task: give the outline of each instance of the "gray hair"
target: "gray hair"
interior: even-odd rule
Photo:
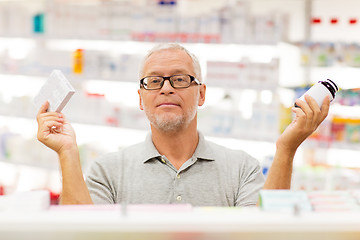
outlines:
[[[201,82],[202,82],[201,69],[200,64],[198,58],[184,47],[181,45],[177,43],[160,43],[151,49],[143,59],[140,66],[140,70],[139,72],[140,78],[143,76],[144,72],[143,73],[145,62],[152,54],[162,50],[176,49],[181,50],[188,54],[192,60],[195,75],[194,77],[200,81]]]

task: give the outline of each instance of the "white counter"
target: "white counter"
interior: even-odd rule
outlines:
[[[62,239],[92,239],[163,240],[227,240],[238,239],[255,240],[262,239],[271,240],[294,239],[309,240],[313,239],[340,240],[360,240],[360,212],[338,212],[326,213],[304,212],[296,216],[289,212],[264,212],[257,208],[193,208],[187,205],[157,206],[128,206],[126,215],[122,213],[120,205],[109,205],[107,206],[56,206],[44,211],[30,212],[13,210],[0,212],[0,239],[49,239],[53,240]]]

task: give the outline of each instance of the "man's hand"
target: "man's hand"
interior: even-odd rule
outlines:
[[[47,112],[49,105],[48,101],[41,106],[41,107],[37,115],[38,129],[37,136],[38,140],[59,154],[63,151],[76,147],[76,138],[75,133],[71,125],[67,121],[62,113],[52,112]]]
[[[293,164],[293,159],[297,149],[303,141],[315,131],[328,114],[330,102],[329,97],[326,97],[320,109],[314,98],[305,95],[306,102],[300,100],[296,100],[296,104],[300,107],[295,107],[291,110],[295,113],[295,118],[289,126],[285,130],[278,139],[276,143],[276,151],[273,162],[264,185],[263,189],[290,189],[291,185],[292,168]]]
[[[321,109],[314,99],[310,96],[306,95],[305,98],[306,102],[297,99],[295,104],[300,107],[293,107],[292,110],[295,114],[295,117],[292,122],[285,130],[282,134],[277,141],[277,148],[287,151],[291,152],[295,152],[296,150],[304,140],[312,134],[327,116],[329,111],[330,101],[328,95],[324,100]]]
[[[63,114],[55,112],[47,112],[49,105],[47,101],[40,109],[37,116],[38,128],[37,138],[41,142],[58,153],[60,162],[62,177],[62,191],[60,204],[92,204],[91,198],[83,177],[78,149],[77,147],[75,133],[73,129],[69,123],[65,118]]]

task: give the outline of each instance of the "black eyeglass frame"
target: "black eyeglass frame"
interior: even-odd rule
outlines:
[[[148,76],[141,79],[140,80],[140,88],[144,88],[146,90],[158,90],[162,88],[164,84],[165,80],[169,80],[171,86],[175,89],[181,89],[190,87],[192,82],[194,82],[198,85],[202,85],[202,83],[193,76],[188,74],[175,74],[177,75],[167,76],[169,77],[159,76]],[[173,84],[173,80],[172,82],[171,78],[177,76],[182,76],[185,75],[190,77],[190,82],[188,86],[182,87],[175,87]],[[162,78],[162,80],[158,88],[153,88],[149,89],[145,87],[144,80],[145,79],[150,77],[157,77]]]

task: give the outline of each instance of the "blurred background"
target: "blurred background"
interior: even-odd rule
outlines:
[[[38,110],[33,103],[33,99],[54,68],[61,70],[77,91],[63,111],[75,129],[80,150],[84,173],[92,160],[103,154],[142,141],[149,130],[149,125],[143,112],[139,110],[137,90],[139,86],[138,72],[141,59],[151,47],[160,42],[179,42],[199,57],[203,78],[208,87],[206,102],[198,111],[199,129],[208,139],[231,148],[245,150],[260,161],[265,176],[273,158],[276,139],[292,120],[291,106],[315,82],[331,79],[341,88],[331,106],[330,114],[313,135],[302,144],[295,157],[292,190],[351,190],[360,188],[360,160],[358,156],[360,148],[360,77],[360,1],[352,0],[176,0],[171,1],[139,0],[0,0],[0,195],[35,189],[46,189],[51,191],[55,204],[61,189],[61,179],[57,155],[36,140],[37,123],[35,118]]]

